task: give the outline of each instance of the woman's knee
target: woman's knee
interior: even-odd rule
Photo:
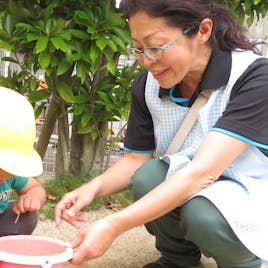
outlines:
[[[213,257],[221,267],[259,267],[261,261],[245,247],[235,234],[230,226],[221,213],[214,204],[204,197],[195,197],[186,203],[181,209],[181,222],[185,232],[185,238],[197,245],[203,254],[210,257]]]
[[[137,170],[133,176],[129,185],[129,189],[131,190],[133,197],[134,200],[137,200],[146,194],[158,185],[165,179],[168,168],[168,165],[164,162],[158,159],[153,159],[146,162]]]
[[[212,236],[214,231],[216,233],[223,221],[224,225],[226,220],[222,220],[222,215],[214,205],[207,199],[203,197],[195,197],[190,200],[183,205],[181,209],[181,216],[182,224],[186,232],[186,236],[192,237],[191,239],[195,238],[197,239],[207,237],[207,235]]]

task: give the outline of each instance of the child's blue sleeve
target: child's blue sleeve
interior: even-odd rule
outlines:
[[[12,182],[11,186],[13,189],[17,189],[19,190],[21,189],[28,183],[29,179],[30,178],[15,176],[12,177]]]

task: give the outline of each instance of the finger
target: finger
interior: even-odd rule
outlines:
[[[21,212],[24,213],[28,211],[30,211],[31,207],[31,202],[30,198],[25,197],[25,198],[22,199],[22,201]]]
[[[15,206],[14,205],[14,210],[16,206],[16,208],[17,212],[20,213],[25,213],[24,205],[24,201],[25,202],[23,197],[20,197],[17,202]]]
[[[79,214],[80,211],[83,206],[82,207],[78,199],[77,201],[76,201],[76,202],[71,205],[73,206],[68,207],[68,211],[67,212],[70,217],[73,217]]]
[[[59,226],[60,225],[62,216],[64,212],[68,207],[68,206],[67,202],[63,198],[57,205],[54,212],[54,217],[56,225],[57,226]]]
[[[81,264],[88,259],[90,259],[90,255],[83,244],[85,238],[84,231],[81,231],[70,243],[70,244],[74,251],[72,258],[70,261],[72,264],[79,265]]]
[[[79,213],[81,209],[84,206],[82,201],[81,200],[77,195],[78,194],[66,194],[58,204],[56,207],[55,212],[55,220],[57,227],[60,223],[62,217],[63,218],[74,225],[75,226],[77,226],[76,222],[73,220],[75,216],[77,216]],[[66,216],[66,211],[69,217]],[[64,214],[64,218],[63,216]]]
[[[83,234],[83,230],[81,233],[80,231],[70,243],[71,247],[74,249],[78,247],[79,247],[79,246],[83,241],[84,236]]]
[[[65,210],[62,215],[62,219],[63,219],[67,222],[74,226],[74,227],[79,228],[81,227],[81,221],[84,221],[85,219],[86,218],[82,215],[76,215],[72,217],[70,217],[67,210]]]
[[[54,218],[56,226],[59,226],[61,222],[61,218],[62,212],[61,208],[58,206],[57,205],[54,211]]]
[[[13,212],[16,214],[20,214],[20,212],[17,206],[17,203],[16,203],[13,208]]]

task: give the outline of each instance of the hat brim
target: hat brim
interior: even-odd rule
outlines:
[[[41,175],[43,171],[43,166],[41,158],[39,154],[33,149],[32,150],[31,154],[26,156],[11,154],[7,152],[1,152],[0,150],[0,168],[13,175],[15,175],[23,177],[35,177]]]

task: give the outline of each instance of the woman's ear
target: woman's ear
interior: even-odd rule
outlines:
[[[202,20],[199,26],[198,36],[201,43],[206,43],[209,39],[211,35],[213,27],[213,22],[210,18],[206,18]]]

